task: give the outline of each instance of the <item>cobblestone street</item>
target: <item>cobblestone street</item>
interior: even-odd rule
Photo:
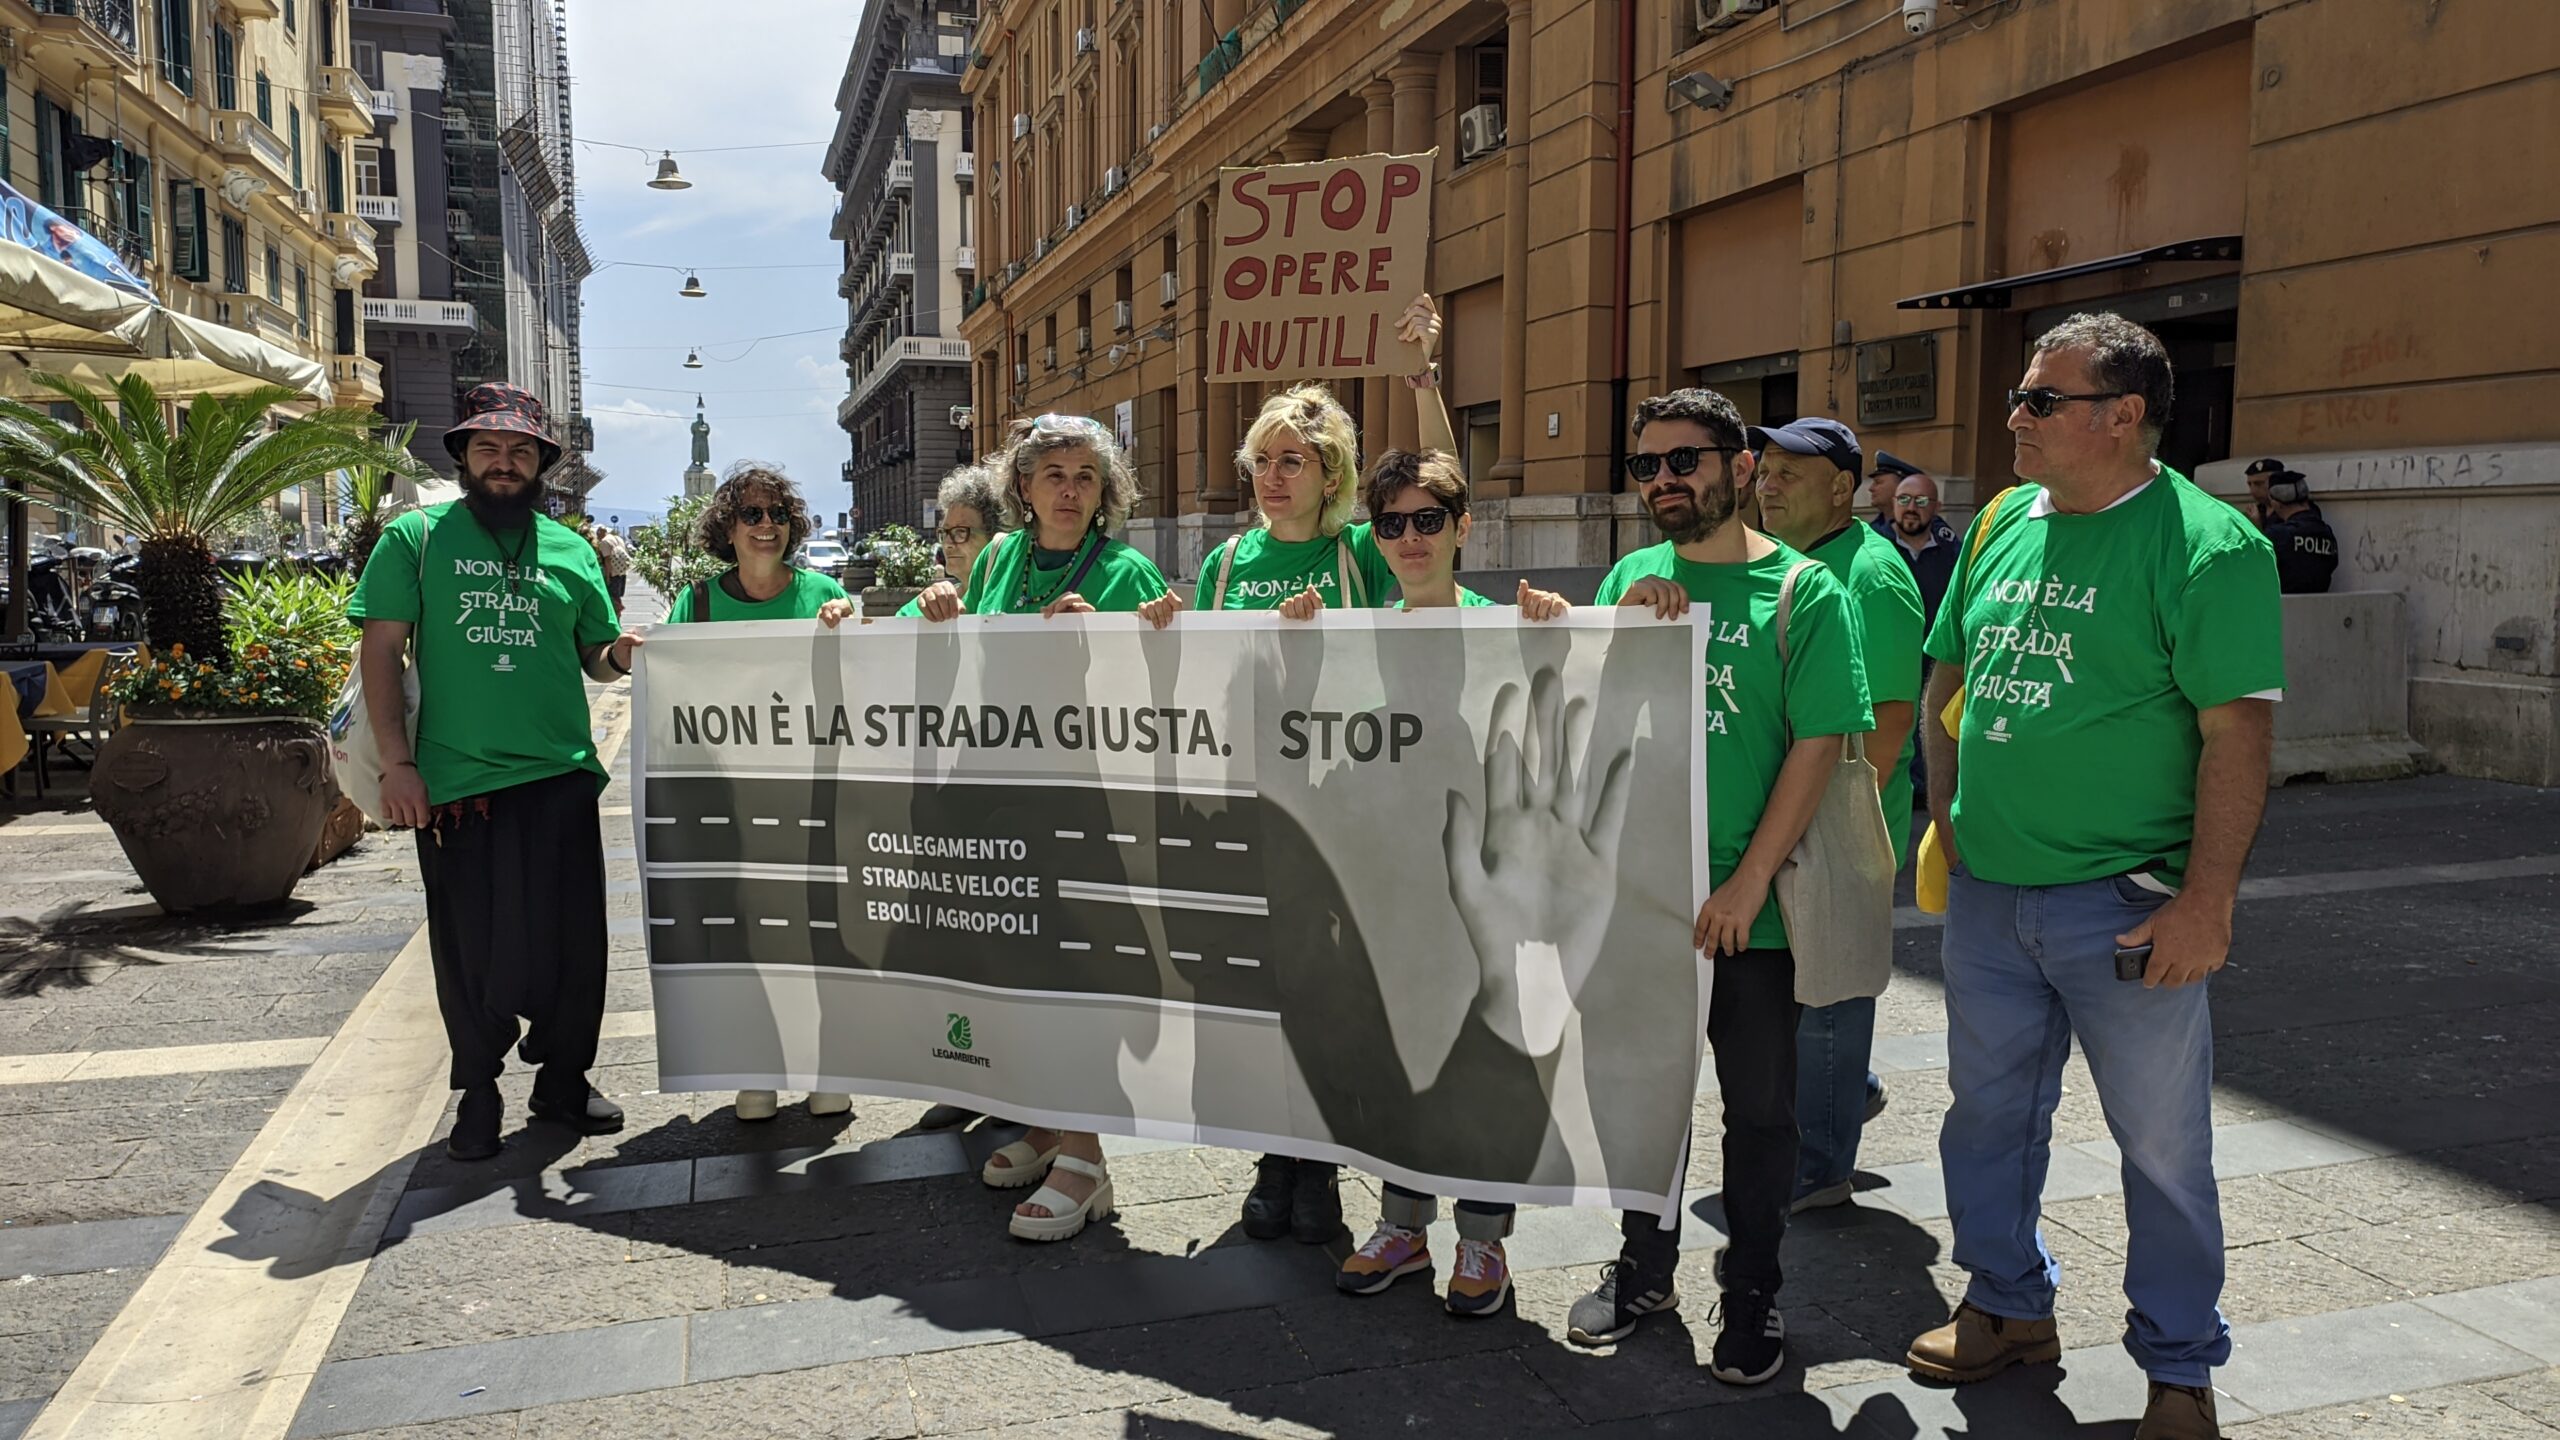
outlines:
[[[1947,1099],[1935,921],[1906,909],[1876,1053],[1891,1105],[1868,1131],[1856,1204],[1799,1218],[1787,1241],[1790,1368],[1771,1386],[1739,1391],[1708,1376],[1717,1109],[1699,1098],[1682,1311],[1597,1354],[1564,1344],[1564,1311],[1618,1247],[1612,1214],[1533,1210],[1511,1243],[1516,1312],[1460,1322],[1414,1281],[1366,1301],[1332,1292],[1332,1251],[1244,1239],[1236,1215],[1253,1157],[1180,1145],[1110,1141],[1121,1215],[1068,1245],[1012,1242],[976,1166],[1010,1131],[909,1135],[921,1105],[859,1098],[852,1115],[740,1125],[727,1095],[658,1094],[630,824],[623,686],[597,692],[598,728],[618,762],[605,807],[615,951],[599,1085],[630,1112],[622,1135],[517,1129],[498,1162],[464,1167],[444,1158],[441,1070],[379,1111],[333,1101],[358,1068],[345,1051],[425,994],[420,901],[408,839],[375,835],[306,881],[292,913],[241,929],[160,919],[85,806],[21,801],[0,829],[0,1322],[0,1436],[195,1433],[197,1406],[238,1409],[237,1433],[307,1436],[1225,1436],[1230,1435],[2127,1436],[2143,1380],[2120,1348],[2124,1227],[2117,1157],[2077,1059],[2057,1121],[2045,1234],[2065,1266],[2063,1362],[1958,1390],[1915,1383],[1897,1359],[1958,1293],[1935,1140]],[[2234,1437],[2560,1436],[2560,978],[2560,795],[2442,777],[2277,792],[2242,904],[2233,967],[2217,980],[2218,1140],[2236,1357],[2217,1377]],[[170,1314],[212,1349],[281,1358],[231,1367],[230,1393],[154,1389]],[[383,1160],[343,1173],[296,1150],[310,1134],[355,1147],[374,1114],[391,1114]],[[345,1213],[316,1262],[289,1237],[304,1218]],[[1346,1185],[1355,1232],[1375,1220],[1375,1184]],[[191,1286],[227,1285],[220,1310],[190,1309]],[[269,1308],[259,1287],[318,1299]]]

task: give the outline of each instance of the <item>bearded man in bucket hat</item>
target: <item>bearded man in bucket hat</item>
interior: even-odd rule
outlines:
[[[593,736],[583,679],[606,683],[629,673],[640,638],[619,629],[593,547],[540,510],[544,473],[561,457],[540,401],[522,389],[494,382],[470,390],[444,444],[459,464],[464,499],[404,514],[385,530],[350,608],[363,630],[358,661],[381,755],[385,824],[415,829],[438,1000],[452,1055],[450,1085],[462,1094],[447,1149],[456,1160],[486,1159],[500,1152],[503,1108],[497,1084],[510,1048],[538,1067],[529,1108],[533,1119],[596,1135],[621,1129],[623,1113],[589,1086],[604,1005],[608,942],[598,796],[607,779]],[[414,636],[420,695],[414,742],[403,726],[402,656]]]

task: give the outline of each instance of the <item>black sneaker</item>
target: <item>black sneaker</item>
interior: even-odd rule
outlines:
[[[1888,1094],[1880,1079],[1867,1094],[1862,1123],[1871,1123],[1881,1115],[1888,1106]]]
[[[1333,1163],[1299,1160],[1293,1166],[1290,1229],[1295,1239],[1304,1244],[1322,1244],[1328,1242],[1343,1228],[1341,1203],[1338,1186],[1338,1167]]]
[[[1721,1327],[1713,1346],[1710,1371],[1719,1379],[1734,1385],[1758,1385],[1774,1377],[1785,1364],[1785,1327],[1782,1315],[1765,1291],[1724,1292],[1717,1307]]]
[[[456,1121],[447,1141],[448,1155],[456,1161],[473,1162],[493,1158],[503,1149],[500,1134],[503,1112],[503,1103],[497,1086],[492,1083],[464,1089],[458,1107]]]
[[[1292,1218],[1295,1163],[1290,1157],[1266,1155],[1258,1160],[1257,1177],[1244,1202],[1241,1222],[1247,1235],[1256,1239],[1274,1239],[1290,1232]]]
[[[1678,1297],[1670,1263],[1650,1269],[1625,1255],[1606,1266],[1596,1290],[1574,1302],[1569,1313],[1568,1339],[1579,1346],[1596,1347],[1611,1344],[1632,1333],[1644,1316],[1677,1310]]]

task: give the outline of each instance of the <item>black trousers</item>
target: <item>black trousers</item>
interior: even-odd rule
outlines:
[[[1794,997],[1794,963],[1789,949],[1756,949],[1716,960],[1707,1029],[1722,1106],[1722,1197],[1729,1237],[1721,1272],[1725,1289],[1776,1292],[1781,1284],[1780,1250],[1787,1224],[1799,1138],[1795,1112],[1797,1027],[1802,1009]],[[1649,1269],[1666,1268],[1676,1260],[1681,1215],[1667,1231],[1651,1213],[1630,1210],[1622,1216],[1623,1251]]]
[[[595,1061],[605,997],[608,940],[597,780],[582,769],[437,807],[433,825],[416,833],[420,870],[426,896],[430,946],[439,1004],[452,1055],[449,1084],[459,1090],[496,1080],[527,1021],[526,1050],[541,1062],[534,1093],[547,1105],[584,1106],[587,1072]]]

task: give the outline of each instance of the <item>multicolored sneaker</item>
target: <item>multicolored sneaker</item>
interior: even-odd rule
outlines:
[[[1504,1248],[1500,1240],[1459,1239],[1454,1270],[1445,1298],[1445,1308],[1454,1315],[1476,1317],[1500,1313],[1509,1298],[1511,1283]]]
[[[1405,1275],[1432,1269],[1426,1233],[1381,1222],[1366,1242],[1344,1261],[1336,1277],[1337,1288],[1348,1294],[1367,1295],[1381,1292]]]

